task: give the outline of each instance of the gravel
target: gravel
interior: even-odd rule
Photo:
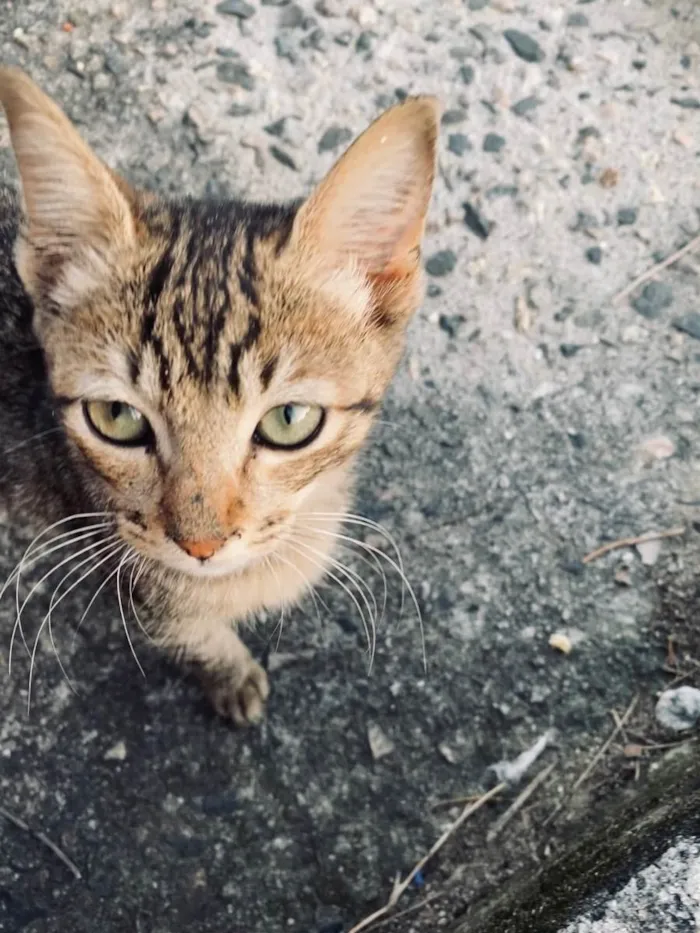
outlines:
[[[619,226],[630,226],[636,224],[638,217],[638,209],[627,207],[625,208],[620,208],[617,213],[617,222]]]
[[[493,228],[494,224],[485,218],[478,208],[466,201],[463,205],[464,216],[463,219],[465,224],[469,230],[482,240],[486,240],[489,236]]]
[[[483,151],[489,153],[499,153],[506,146],[506,138],[500,135],[493,133],[489,133],[484,137],[483,144]]]
[[[695,311],[690,311],[675,318],[672,325],[678,330],[686,334],[695,339],[700,340],[700,313]]]
[[[247,19],[253,16],[255,12],[255,7],[243,0],[224,0],[216,5],[216,10],[218,13],[235,16],[241,19]]]
[[[353,131],[347,127],[332,126],[325,131],[319,141],[318,146],[319,153],[335,150],[351,141],[353,137]]]
[[[449,151],[458,156],[462,156],[466,152],[472,149],[472,146],[469,139],[465,134],[458,133],[448,135],[447,147]]]
[[[673,303],[673,289],[668,285],[661,282],[650,282],[644,288],[640,295],[631,300],[631,304],[639,314],[650,320],[660,319],[663,311]]]
[[[684,685],[677,688],[664,691],[659,698],[655,708],[655,716],[658,723],[664,728],[674,732],[681,732],[688,731],[694,728],[700,718],[700,690],[690,686]]]
[[[529,35],[516,29],[508,29],[503,33],[506,39],[517,56],[527,62],[536,63],[543,61],[545,56],[542,49],[536,40]]]
[[[429,257],[425,263],[425,267],[428,274],[434,277],[441,277],[450,273],[454,270],[457,260],[456,254],[451,250],[442,250]]]
[[[26,716],[26,666],[0,681],[0,795],[5,805],[60,844],[85,874],[77,883],[51,853],[19,831],[2,829],[0,928],[77,933],[166,930],[319,933],[321,907],[334,908],[346,930],[388,898],[395,873],[408,871],[454,816],[431,801],[479,793],[489,763],[514,759],[551,726],[558,728],[557,771],[528,803],[528,821],[515,819],[492,846],[483,841],[511,798],[486,809],[425,868],[426,894],[461,867],[466,900],[496,896],[493,883],[561,839],[557,824],[539,829],[610,732],[610,710],[641,694],[635,728],[659,744],[670,741],[653,719],[655,698],[673,678],[662,670],[668,638],[680,624],[663,611],[658,580],[696,569],[696,502],[700,497],[700,425],[696,416],[700,329],[693,255],[663,271],[674,301],[653,321],[613,296],[697,230],[697,78],[700,6],[681,0],[523,3],[495,0],[474,12],[466,0],[428,4],[248,0],[249,17],[166,0],[25,0],[4,6],[0,22],[0,61],[26,66],[60,101],[104,159],[136,183],[167,193],[288,200],[308,193],[348,141],[321,142],[328,130],[359,132],[381,109],[406,94],[435,93],[460,120],[441,127],[441,155],[423,255],[454,254],[453,271],[429,280],[428,299],[410,328],[406,357],[359,469],[356,510],[385,525],[397,542],[422,611],[428,669],[423,669],[420,627],[392,574],[371,677],[352,600],[331,581],[307,604],[285,614],[280,652],[295,659],[274,670],[270,717],[259,731],[239,734],[209,716],[197,690],[145,645],[136,645],[148,678],[136,671],[113,600],[99,601],[74,643],[71,622],[81,616],[90,593],[80,587],[55,611],[54,636],[80,696],[66,688],[48,645],[39,648],[32,715]],[[630,790],[643,784],[657,753],[631,762],[614,745],[568,806],[595,809],[609,793],[606,776]],[[688,529],[684,537],[664,541],[655,567],[617,551],[584,565],[581,557],[605,542],[679,524]],[[430,904],[398,929],[453,930],[452,908]],[[8,574],[28,545],[23,529],[0,524],[1,554]],[[273,618],[245,636],[263,661],[277,641]],[[392,739],[394,753],[374,762],[366,740],[371,722]],[[582,638],[566,658],[548,648],[551,633],[576,629]],[[641,452],[648,437],[673,438],[675,453],[650,462]],[[382,579],[349,551],[342,556],[382,600]],[[0,125],[0,176],[14,178],[4,125]],[[0,602],[0,625],[10,638],[15,606],[7,597]],[[481,149],[488,133],[508,140],[497,156]],[[585,251],[597,245],[605,261],[592,269]],[[591,27],[567,26],[567,18],[584,11]],[[202,801],[221,796],[223,812],[205,812]],[[43,616],[27,612],[28,637]],[[123,742],[125,760],[103,758]],[[615,583],[623,560],[630,585]]]

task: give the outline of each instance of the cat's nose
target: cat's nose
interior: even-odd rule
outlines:
[[[181,549],[194,558],[201,560],[206,560],[212,557],[222,546],[226,542],[222,539],[215,538],[213,539],[189,540],[179,540],[176,542]]]

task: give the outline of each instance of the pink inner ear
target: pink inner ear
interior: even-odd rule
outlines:
[[[303,206],[298,217],[297,234],[300,244],[333,264],[344,264],[352,257],[373,277],[389,279],[403,276],[417,267],[415,252],[420,245],[433,180],[439,112],[437,102],[430,98],[417,98],[386,111],[345,153]]]

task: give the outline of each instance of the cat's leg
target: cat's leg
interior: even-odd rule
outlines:
[[[204,690],[216,712],[223,717],[232,719],[239,727],[259,723],[263,717],[269,692],[269,684],[266,672],[253,658],[249,651],[234,631],[229,629],[227,633],[225,656],[220,650],[214,657],[206,653],[195,658],[196,671]]]
[[[205,621],[201,619],[171,621],[169,625],[160,624],[158,641],[162,646],[199,679],[206,695],[217,713],[241,726],[253,725],[263,718],[266,701],[269,695],[269,685],[266,672],[254,659],[237,634],[230,622],[222,620]]]

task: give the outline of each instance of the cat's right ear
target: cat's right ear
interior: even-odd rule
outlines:
[[[105,279],[118,253],[135,241],[135,229],[132,196],[127,184],[112,173],[92,151],[57,105],[24,73],[14,68],[0,68],[0,106],[5,110],[20,177],[26,223],[16,249],[17,268],[26,288],[35,299],[49,299],[55,308],[70,305]]]

